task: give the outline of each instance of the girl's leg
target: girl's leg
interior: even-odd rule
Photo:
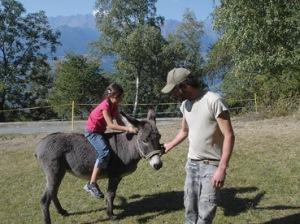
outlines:
[[[97,160],[94,166],[90,181],[90,183],[96,183],[97,181],[98,174],[99,176],[101,172],[101,169],[98,165],[98,160]]]
[[[99,198],[103,198],[104,196],[97,184],[97,177],[100,175],[102,168],[105,168],[105,164],[106,158],[108,158],[109,153],[109,149],[102,135],[95,133],[87,133],[86,136],[89,141],[94,147],[97,153],[97,159],[94,166],[90,181],[84,188],[86,191],[90,192],[93,197]]]
[[[98,185],[97,184],[97,177],[100,173],[101,172],[101,168],[99,167],[98,166],[97,160],[94,166],[90,182],[85,185],[84,188],[86,191],[90,193],[93,197],[98,198],[103,198],[104,196],[104,195],[101,191]]]

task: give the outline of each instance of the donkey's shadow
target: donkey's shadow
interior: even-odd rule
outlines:
[[[165,214],[184,209],[183,204],[183,191],[173,191],[171,192],[165,192],[156,194],[148,195],[141,196],[136,194],[129,197],[130,202],[124,197],[117,196],[117,201],[115,207],[116,208],[122,211],[116,215],[116,219],[122,219],[131,216],[142,216],[144,217],[137,219],[143,223],[148,220],[150,220],[157,216]],[[101,209],[96,209],[85,211],[70,213],[70,215],[79,215],[92,213],[92,212],[104,210],[103,208],[99,208]],[[107,219],[99,219],[90,222],[86,222],[81,224],[94,224],[109,220]],[[156,213],[153,215],[143,216],[148,213]]]
[[[119,196],[115,207],[122,211],[116,215],[116,219],[122,219],[131,216],[140,216],[137,221],[143,223],[162,215],[175,212],[180,210],[184,211],[183,200],[183,191],[172,191],[168,192],[146,195],[133,195],[127,199]],[[221,202],[219,206],[223,208],[224,214],[226,216],[236,216],[250,209],[267,209],[274,210],[297,209],[294,207],[280,205],[269,207],[257,207],[265,194],[264,190],[261,193],[257,187],[242,187],[240,188],[223,188],[221,191]],[[100,219],[84,224],[95,224],[108,219]],[[90,213],[96,210],[91,210],[91,211],[72,213],[75,215]],[[247,193],[251,193],[252,197],[241,197]]]
[[[119,208],[124,209],[117,217],[120,219],[130,216],[135,216],[144,215],[148,213],[154,214],[155,215],[145,216],[138,221],[144,222],[160,215],[174,212],[180,210],[184,210],[183,201],[183,191],[174,191],[172,192],[166,192],[155,194],[150,195],[140,196],[131,197],[130,199],[141,197],[137,200],[127,203],[126,199],[122,197]],[[242,188],[226,188],[222,189],[220,193],[221,199],[220,207],[223,207],[225,216],[235,216],[249,209],[249,208],[256,207],[264,196],[265,192],[257,192],[259,188],[253,187],[244,187]],[[237,195],[244,193],[252,193],[256,194],[252,197],[246,197],[242,198]]]

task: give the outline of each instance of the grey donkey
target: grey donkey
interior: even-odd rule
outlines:
[[[89,179],[91,175],[96,158],[96,153],[92,146],[84,136],[83,134],[73,133],[54,133],[48,135],[39,142],[35,154],[46,176],[46,185],[40,201],[43,215],[43,222],[47,224],[51,223],[49,207],[52,200],[58,213],[64,216],[69,214],[61,205],[57,196],[59,188],[66,171],[80,178]],[[156,126],[155,119],[155,112],[150,109],[146,120],[137,120],[123,113],[122,114],[130,124],[138,128],[138,134],[120,133],[107,133],[106,136],[111,149],[110,160],[107,168],[101,172],[100,178],[108,178],[108,184],[106,200],[107,206],[107,216],[112,219],[116,217],[113,212],[113,203],[118,185],[123,176],[127,175],[135,171],[138,163],[141,158],[147,159],[152,167],[156,170],[162,168],[162,162],[160,158],[162,154],[162,147],[159,141],[161,137]]]

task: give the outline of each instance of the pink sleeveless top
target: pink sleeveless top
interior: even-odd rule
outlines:
[[[104,99],[96,108],[95,107],[92,111],[89,116],[86,124],[86,128],[88,132],[104,133],[106,129],[107,125],[107,124],[103,115],[103,111],[106,110],[109,112],[112,117],[112,119],[116,118],[118,111],[118,107],[110,104],[108,99]]]

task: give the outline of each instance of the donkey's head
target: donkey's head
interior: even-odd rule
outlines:
[[[156,170],[160,169],[162,166],[162,162],[160,158],[162,154],[161,144],[159,142],[161,135],[160,135],[156,126],[155,114],[154,110],[151,109],[148,111],[148,115],[146,120],[141,120],[141,121],[127,115],[121,112],[121,113],[126,119],[130,124],[138,128],[138,132],[136,140],[136,147],[141,157],[148,160],[151,166]]]

